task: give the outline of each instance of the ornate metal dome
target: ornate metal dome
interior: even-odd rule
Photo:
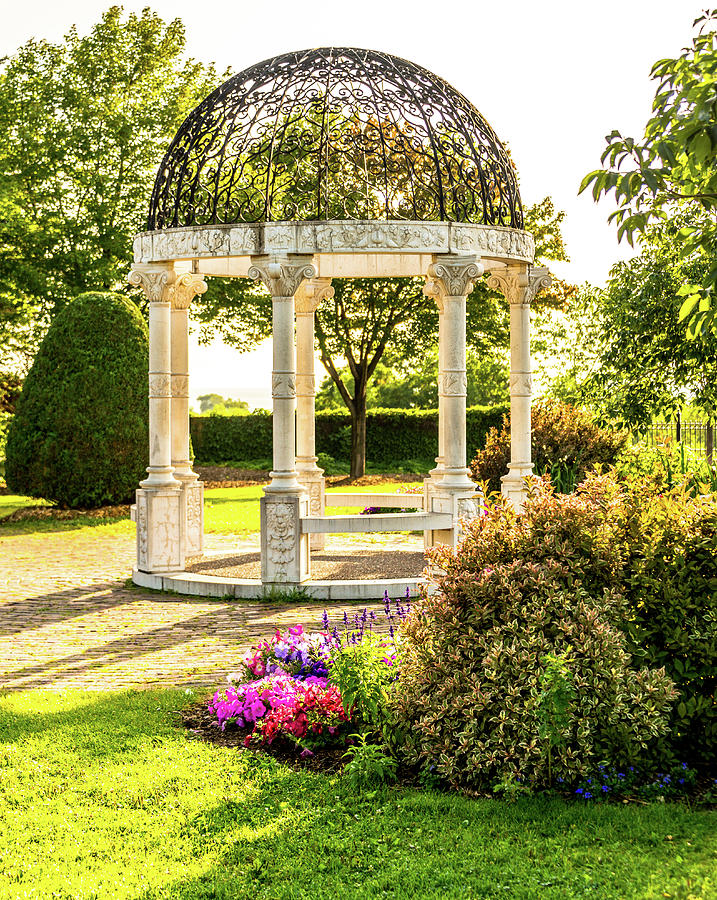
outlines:
[[[523,228],[523,218],[515,171],[510,157],[485,119],[461,93],[427,70],[401,58],[377,52],[350,48],[322,48],[285,54],[257,64],[229,79],[197,106],[182,125],[160,165],[151,200],[147,229],[245,222],[343,219],[452,221]]]

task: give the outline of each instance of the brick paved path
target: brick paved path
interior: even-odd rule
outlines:
[[[242,601],[221,601],[161,595],[125,585],[134,559],[134,538],[130,535],[105,535],[86,531],[0,537],[0,689],[11,690],[37,688],[60,689],[74,687],[105,689],[154,685],[214,685],[222,683],[246,648],[276,627],[298,622],[308,625],[318,625],[324,604],[284,605]],[[208,535],[208,551],[228,551],[243,546],[229,536]],[[332,606],[328,610],[338,614],[345,606]]]

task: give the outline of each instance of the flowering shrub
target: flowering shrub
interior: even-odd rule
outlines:
[[[304,678],[311,676],[324,677],[328,676],[328,663],[330,656],[330,641],[328,635],[320,632],[306,633],[301,625],[291,626],[283,635],[278,629],[270,639],[260,643],[247,652],[239,670],[228,677],[230,683],[241,684],[254,678],[259,678],[276,673],[282,673]]]
[[[245,744],[271,744],[276,738],[285,738],[299,745],[306,754],[312,747],[345,738],[347,722],[381,722],[387,685],[396,680],[396,625],[407,616],[410,609],[410,596],[403,602],[384,599],[383,616],[388,626],[388,634],[373,633],[380,620],[376,612],[365,609],[351,618],[344,612],[343,625],[332,626],[325,611],[323,617],[324,631],[307,633],[301,625],[293,626],[283,633],[278,629],[272,637],[254,646],[246,653],[239,669],[228,676],[230,687],[216,692],[208,705],[223,730],[230,724],[246,731]]]
[[[553,775],[571,783],[606,761],[623,766],[640,760],[667,731],[667,720],[676,691],[663,670],[633,668],[624,635],[616,625],[626,602],[620,588],[623,561],[617,540],[624,515],[618,488],[609,478],[590,477],[576,495],[555,496],[549,483],[541,482],[519,518],[501,499],[488,508],[487,514],[470,523],[465,539],[456,551],[440,547],[430,554],[436,569],[435,592],[424,596],[402,630],[400,689],[390,697],[395,715],[408,737],[408,760],[434,771],[454,785],[483,787],[513,776],[535,785],[546,783],[549,749]],[[549,742],[541,737],[541,687],[545,682],[546,661],[557,657],[565,661],[572,690]]]
[[[251,729],[244,740],[246,745],[255,742],[270,744],[278,737],[285,737],[307,747],[307,739],[314,744],[322,742],[322,738],[332,738],[349,719],[349,714],[344,710],[340,693],[336,687],[328,684],[326,678],[311,676],[301,680],[287,674],[274,674],[259,680],[217,692],[210,704],[210,710],[215,712],[223,730],[229,722],[240,728]]]
[[[627,432],[617,432],[598,426],[586,410],[552,400],[545,400],[535,406],[532,412],[532,456],[537,474],[548,473],[561,481],[566,493],[571,491],[597,463],[606,466],[614,463],[627,441]],[[484,449],[478,450],[471,466],[473,477],[480,482],[487,482],[490,490],[500,491],[500,477],[507,473],[510,457],[510,418],[506,414],[501,429],[491,428],[487,434]]]

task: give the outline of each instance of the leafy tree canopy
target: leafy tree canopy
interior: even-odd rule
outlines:
[[[134,234],[143,228],[154,177],[166,147],[189,110],[217,84],[215,68],[184,57],[185,29],[178,18],[168,24],[148,9],[123,17],[121,6],[111,6],[85,37],[72,27],[61,44],[32,39],[0,65],[0,256],[0,343],[17,354],[30,356],[55,312],[82,291],[124,287]]]
[[[678,308],[681,319],[689,319],[689,334],[693,336],[717,329],[717,310],[714,299],[717,282],[717,132],[717,55],[716,36],[717,10],[712,10],[695,20],[696,33],[691,44],[678,57],[657,61],[650,74],[658,84],[649,121],[642,139],[626,137],[614,130],[606,139],[607,147],[602,156],[603,168],[589,173],[582,182],[581,192],[591,185],[595,200],[613,191],[618,207],[609,218],[617,223],[619,238],[625,237],[632,244],[635,238],[644,236],[650,224],[667,220],[680,210],[690,215],[690,223],[684,226],[679,236],[680,256],[690,260],[695,252],[704,257],[701,280],[681,285],[682,306]]]
[[[633,259],[615,265],[605,290],[587,287],[582,291],[569,315],[572,322],[564,345],[565,358],[570,361],[553,391],[565,399],[589,401],[599,409],[604,417],[635,427],[646,426],[657,414],[672,418],[686,403],[695,403],[710,417],[714,417],[717,406],[717,335],[707,331],[699,342],[689,338],[677,316],[681,303],[681,285],[704,279],[709,261],[697,250],[686,257],[681,237],[685,228],[700,229],[707,214],[691,211],[665,223],[647,228],[642,239],[642,253]]]

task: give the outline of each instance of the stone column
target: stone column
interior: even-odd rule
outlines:
[[[194,296],[206,293],[207,287],[202,274],[185,273],[178,276],[174,287],[171,316],[171,386],[172,462],[175,478],[179,479],[184,497],[185,518],[184,525],[184,544],[186,557],[199,556],[203,550],[203,484],[192,469],[190,459],[189,406],[188,325],[189,307]]]
[[[311,516],[323,516],[325,508],[325,482],[322,469],[318,468],[315,452],[315,384],[314,323],[315,311],[323,300],[333,298],[334,292],[330,278],[313,278],[302,283],[295,296],[296,314],[296,346],[297,366],[296,389],[297,404],[296,445],[296,466],[299,480],[309,495],[309,511]],[[323,549],[325,542],[325,534],[312,534],[310,540],[310,549],[315,550]]]
[[[526,480],[533,472],[531,445],[531,406],[532,386],[530,340],[530,304],[540,289],[550,287],[551,279],[547,269],[521,265],[506,267],[505,271],[492,274],[487,281],[489,286],[502,292],[510,304],[510,398],[511,420],[511,457],[508,474],[501,478],[503,495],[511,502],[518,513],[522,511],[527,492]]]
[[[454,527],[448,530],[430,531],[424,535],[427,547],[437,543],[446,543],[454,547],[459,537],[458,518],[474,510],[475,487],[466,464],[466,398],[467,390],[466,367],[466,299],[484,268],[473,256],[435,256],[429,271],[424,293],[436,301],[441,319],[439,330],[439,453],[438,464],[427,487],[427,510],[435,512],[450,512],[454,517]]]
[[[272,295],[273,313],[273,361],[272,384],[273,410],[273,468],[269,484],[261,501],[261,552],[262,582],[267,585],[286,585],[299,584],[309,578],[310,571],[308,535],[300,534],[300,518],[308,514],[308,496],[297,478],[295,449],[296,371],[294,331],[294,297],[303,280],[317,276],[311,258],[297,255],[282,257],[254,257],[248,273],[250,278],[262,281]]]
[[[184,505],[180,482],[173,476],[171,422],[171,306],[176,280],[175,268],[171,265],[136,265],[128,276],[130,284],[142,287],[149,301],[149,454],[148,476],[136,491],[137,568],[145,572],[158,573],[183,570],[185,562],[183,538]]]

